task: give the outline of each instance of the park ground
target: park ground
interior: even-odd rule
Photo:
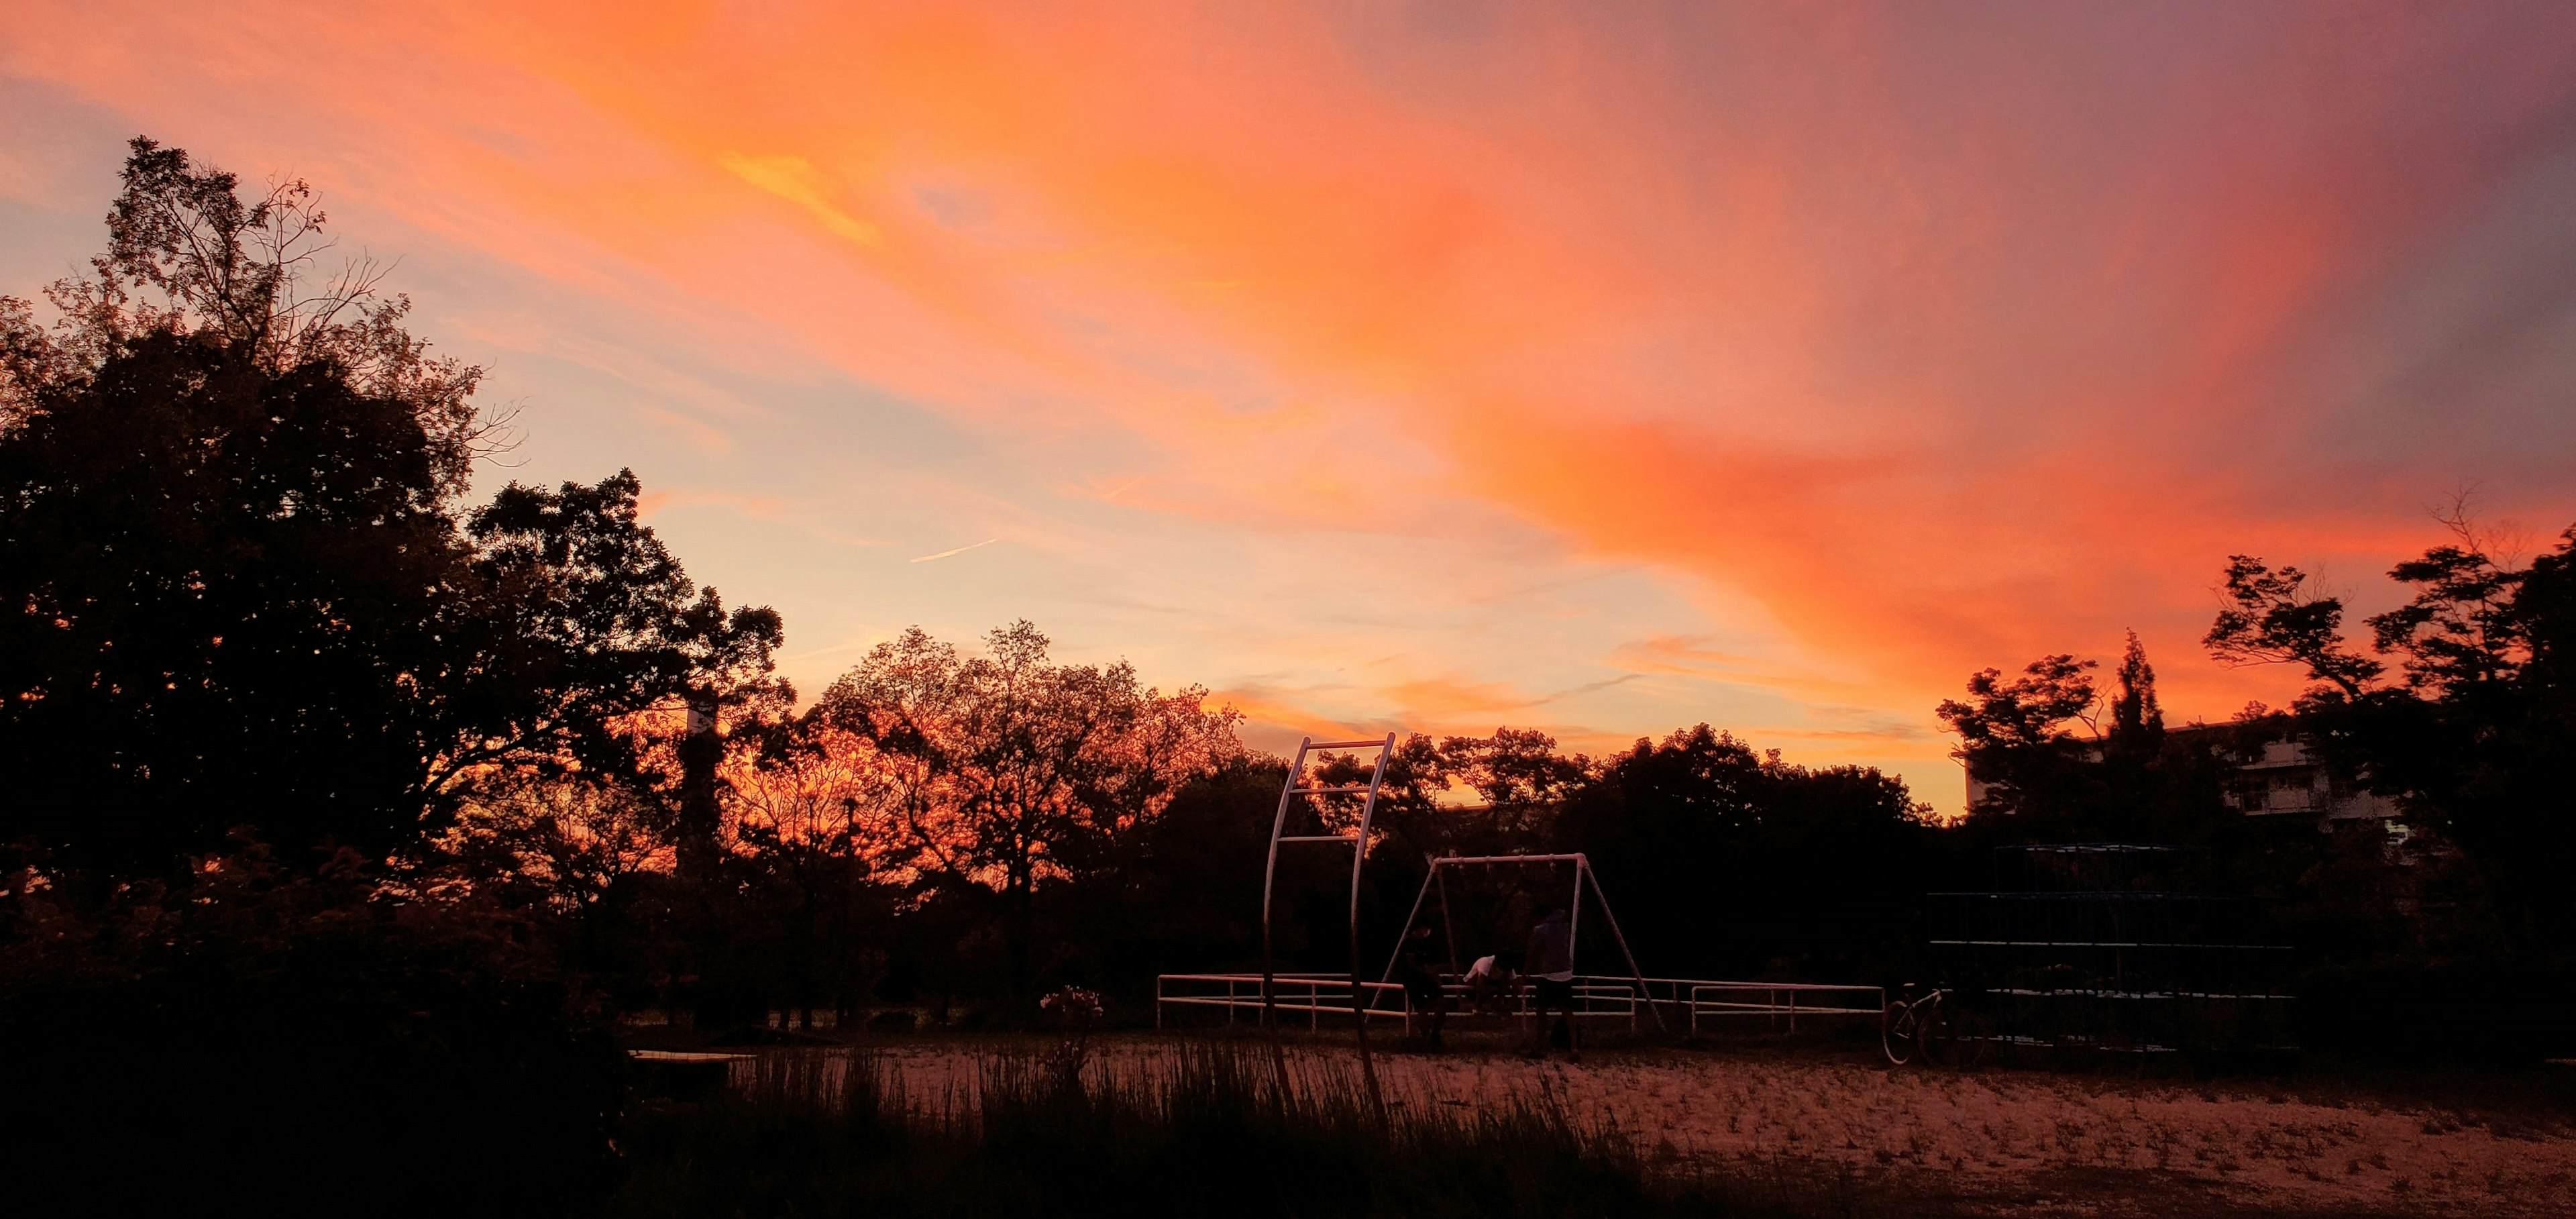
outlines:
[[[2002,1065],[1973,1071],[1890,1067],[1856,1036],[1682,1047],[1597,1046],[1578,1062],[1527,1058],[1498,1043],[1427,1054],[1381,1045],[1374,1065],[1391,1108],[1470,1110],[1528,1101],[1556,1107],[1578,1126],[1616,1129],[1660,1171],[1718,1176],[1818,1214],[2087,1215],[2576,1216],[2576,1066],[2551,1066],[2516,1073],[2379,1070],[2308,1061],[2288,1074],[2207,1078],[2121,1066],[2078,1071]],[[1047,1043],[989,1039],[901,1039],[861,1050],[918,1105],[969,1105],[985,1066],[997,1055],[1043,1052]],[[1100,1038],[1088,1051],[1088,1075],[1134,1081],[1168,1070],[1193,1042],[1186,1037],[1138,1034]],[[1357,1061],[1347,1042],[1307,1039],[1287,1044],[1288,1069],[1320,1086],[1349,1086]]]

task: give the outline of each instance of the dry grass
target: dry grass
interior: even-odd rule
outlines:
[[[1915,1198],[1972,1214],[2270,1213],[2543,1216],[2576,1215],[2576,1120],[2563,1110],[2495,1109],[2331,1082],[2231,1080],[2219,1085],[2013,1071],[1955,1072],[1884,1068],[1856,1057],[1631,1050],[1593,1053],[1581,1065],[1489,1053],[1381,1055],[1379,1072],[1391,1107],[1423,1113],[1495,1110],[1541,1102],[1586,1129],[1617,1131],[1661,1164],[1741,1179],[1747,1172],[1842,1176],[1881,1200]],[[953,1113],[973,1105],[990,1046],[932,1042],[886,1047],[879,1060],[914,1102]],[[1142,1037],[1105,1042],[1094,1054],[1094,1070],[1139,1080],[1170,1070],[1177,1042]],[[1327,1042],[1291,1047],[1290,1071],[1319,1085],[1351,1079],[1349,1052]]]
[[[1413,1219],[1678,1219],[1682,1216],[1807,1219],[1854,1214],[1837,1182],[1658,1170],[1619,1132],[1569,1119],[1544,1090],[1473,1104],[1379,1107],[1343,1057],[1300,1054],[1284,1089],[1270,1055],[1243,1045],[1136,1046],[1090,1061],[1077,1079],[1072,1059],[1024,1044],[987,1043],[900,1055],[807,1048],[774,1052],[740,1062],[740,1094],[639,1106],[621,1129],[627,1172],[606,1213],[639,1219],[718,1214],[756,1217],[843,1214],[1040,1217],[1241,1215],[1316,1218],[1397,1215]]]

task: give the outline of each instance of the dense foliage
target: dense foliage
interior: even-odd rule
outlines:
[[[2576,858],[2576,791],[2566,780],[2576,756],[2576,526],[2561,534],[2556,547],[2519,566],[2502,560],[2462,514],[2453,515],[2454,540],[2393,568],[2388,576],[2413,590],[2406,604],[2371,618],[2368,655],[2342,637],[2342,599],[2311,594],[2304,572],[2237,555],[2226,572],[2227,607],[2207,637],[2213,652],[2231,660],[2298,664],[2315,681],[2294,709],[2299,733],[2347,777],[2397,801],[2408,819],[2454,844],[2476,870],[2506,949],[2523,959],[2562,958],[2576,945],[2576,901],[2564,879]]]
[[[245,201],[234,178],[138,138],[92,276],[52,285],[50,325],[28,301],[0,297],[0,767],[11,787],[0,808],[0,1032],[43,1053],[12,1055],[0,1088],[67,1136],[32,1143],[43,1166],[151,1194],[153,1179],[186,1185],[244,1172],[267,1182],[255,1195],[313,1200],[345,1191],[350,1207],[451,1213],[503,1183],[533,1207],[604,1161],[618,1086],[586,981],[552,945],[553,927],[450,864],[442,837],[490,794],[552,783],[568,798],[668,806],[671,781],[636,720],[678,697],[739,697],[762,686],[780,622],[694,587],[638,516],[632,475],[550,491],[514,486],[470,512],[463,503],[475,459],[497,434],[469,401],[480,371],[432,356],[363,260],[317,279],[325,218],[300,182]],[[152,1178],[106,1171],[141,1148],[187,1149]],[[389,1168],[435,1162],[460,1168],[390,1195]]]
[[[299,182],[246,205],[233,178],[138,138],[93,279],[58,282],[49,293],[60,320],[41,328],[26,301],[0,300],[0,762],[17,789],[0,810],[0,838],[33,847],[51,864],[116,873],[159,872],[245,828],[285,852],[350,845],[372,860],[412,847],[451,817],[473,778],[494,766],[582,766],[607,779],[635,772],[609,725],[696,685],[739,685],[767,670],[780,625],[770,610],[725,611],[713,590],[696,590],[637,516],[632,475],[552,492],[513,486],[470,515],[459,510],[472,457],[489,435],[468,401],[480,371],[434,358],[401,328],[408,302],[378,297],[364,265],[317,287],[308,278],[325,220]]]
[[[2235,555],[2221,577],[2225,602],[2204,642],[2214,656],[2234,664],[2296,664],[2313,685],[2285,712],[2253,706],[2231,724],[2169,733],[2154,702],[2151,671],[2133,635],[2115,693],[2105,697],[2073,656],[2044,656],[2011,680],[1991,668],[1970,678],[1969,698],[1940,705],[1984,797],[1965,835],[2045,841],[2123,840],[2196,846],[2183,881],[2207,890],[2270,896],[2283,935],[2301,948],[2308,1043],[2373,1054],[2528,1053],[2564,1042],[2563,1004],[2576,990],[2576,901],[2561,878],[2576,862],[2576,802],[2562,776],[2576,756],[2576,704],[2567,657],[2576,635],[2576,528],[2528,562],[2507,562],[2461,511],[2445,520],[2453,537],[2387,574],[2411,593],[2402,606],[2368,618],[2365,644],[2346,638],[2343,599],[2315,594],[2305,572]],[[2293,743],[2321,761],[2337,791],[2372,793],[2393,803],[2399,819],[2322,824],[2310,817],[2246,817],[2230,797],[2240,766]]]

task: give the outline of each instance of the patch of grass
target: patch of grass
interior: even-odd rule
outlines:
[[[1197,1045],[1158,1065],[1083,1064],[1040,1053],[984,1057],[973,1085],[929,1097],[906,1096],[892,1071],[864,1052],[766,1055],[748,1090],[698,1107],[639,1111],[623,1133],[630,1172],[609,1210],[619,1216],[875,1214],[941,1216],[1236,1215],[1259,1216],[1494,1216],[1841,1215],[1855,1213],[1848,1183],[1783,1173],[1727,1181],[1659,1165],[1622,1133],[1573,1122],[1548,1093],[1479,1108],[1390,1102],[1383,1114],[1347,1067],[1305,1059],[1285,1084],[1266,1053],[1237,1046]]]

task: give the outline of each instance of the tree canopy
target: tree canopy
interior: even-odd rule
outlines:
[[[1212,773],[1241,748],[1233,736],[1234,712],[1205,708],[1205,690],[1191,686],[1169,695],[1140,685],[1130,665],[1065,665],[1050,661],[1048,638],[1024,620],[991,632],[982,655],[966,655],[914,628],[877,648],[820,696],[811,721],[847,732],[873,750],[906,865],[930,885],[954,892],[999,894],[1014,983],[1027,979],[1033,895],[1048,883],[1107,872],[1123,861],[1122,852],[1187,779]]]
[[[246,830],[292,853],[332,840],[377,858],[415,843],[451,814],[461,781],[498,765],[588,766],[602,776],[631,765],[608,724],[699,684],[738,686],[766,672],[781,626],[769,610],[725,610],[713,590],[696,590],[637,515],[632,474],[549,492],[512,485],[481,511],[462,511],[476,456],[489,449],[497,424],[470,402],[481,370],[438,356],[403,328],[409,301],[378,292],[378,270],[359,259],[322,278],[326,218],[300,181],[245,200],[234,177],[138,137],[92,275],[52,285],[50,326],[25,299],[0,297],[0,736],[0,756],[18,789],[0,810],[0,837],[28,843],[62,866],[153,872]]]
[[[2313,683],[2294,709],[2301,734],[2348,779],[2396,800],[2408,819],[2456,844],[2476,866],[2498,908],[2504,939],[2519,956],[2564,953],[2576,932],[2576,906],[2561,878],[2576,858],[2576,800],[2565,778],[2576,759],[2576,685],[2571,685],[2571,644],[2576,638],[2576,526],[2561,534],[2555,547],[2520,565],[2506,561],[2461,512],[2447,520],[2454,538],[2390,569],[2389,578],[2414,590],[2405,604],[2367,619],[2369,655],[2345,638],[2343,599],[2311,593],[2305,573],[2242,555],[2232,558],[2223,586],[2228,602],[2206,638],[2213,655],[2241,663],[2291,663],[2304,668]]]

